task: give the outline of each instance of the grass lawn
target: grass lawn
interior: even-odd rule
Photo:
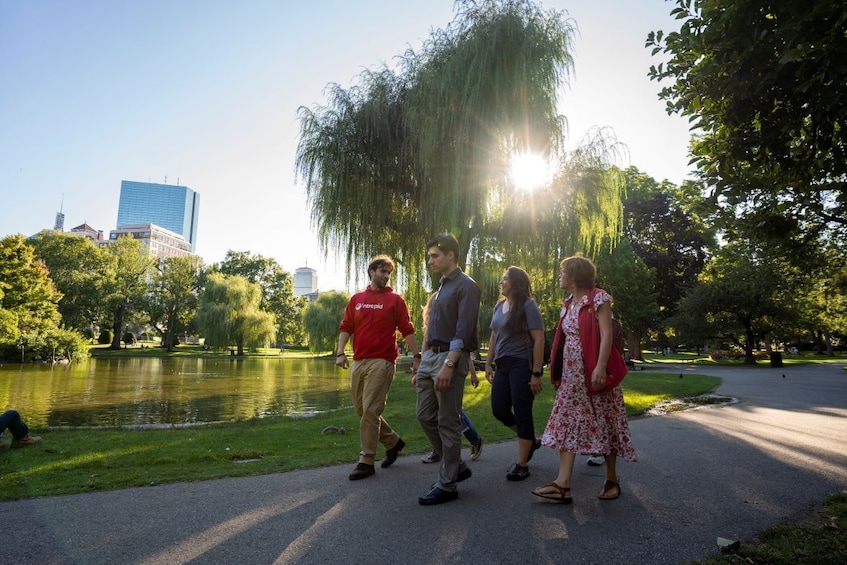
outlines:
[[[664,364],[690,364],[706,366],[722,366],[745,367],[743,359],[727,359],[713,360],[708,355],[690,352],[682,352],[666,355],[659,353],[652,353],[644,352],[645,361],[641,365],[647,370],[653,365],[660,366]],[[837,352],[834,356],[818,355],[811,352],[801,352],[795,355],[783,353],[782,358],[783,364],[787,366],[796,365],[828,363],[842,363],[847,362],[847,353]],[[762,359],[757,361],[756,365],[749,365],[749,367],[767,367],[770,363],[768,359]]]
[[[43,436],[43,444],[23,449],[10,450],[8,433],[0,447],[0,500],[4,500],[117,489],[136,486],[281,472],[297,469],[356,462],[358,450],[358,418],[351,407],[309,418],[275,417],[219,424],[151,429],[104,428],[94,429],[32,429],[33,434]],[[635,416],[668,399],[697,395],[711,391],[720,383],[716,377],[688,375],[682,380],[676,376],[634,371],[623,381],[628,414]],[[399,373],[393,383],[385,416],[409,445],[403,453],[427,452],[429,445],[415,417],[415,391],[411,386],[409,373]],[[512,439],[514,434],[490,415],[490,386],[483,380],[478,389],[467,386],[464,407],[481,434],[490,442]],[[540,433],[549,415],[554,397],[554,390],[548,381],[534,404],[535,421]],[[346,434],[322,433],[329,426],[346,429]]]

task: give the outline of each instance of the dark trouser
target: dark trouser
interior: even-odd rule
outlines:
[[[516,426],[518,438],[535,440],[535,436],[532,410],[535,397],[530,387],[531,369],[527,360],[508,356],[497,359],[496,369],[492,386],[491,404],[494,417],[508,427]]]
[[[22,439],[28,435],[28,428],[17,411],[13,410],[8,410],[0,416],[0,434],[8,428],[15,439]]]

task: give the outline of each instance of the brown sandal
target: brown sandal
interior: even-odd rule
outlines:
[[[541,498],[564,504],[571,504],[573,500],[570,491],[570,487],[563,487],[552,481],[542,487],[538,487],[532,491],[532,494]],[[551,487],[557,489],[558,493],[542,493],[538,492],[538,488]]]
[[[598,496],[599,499],[604,500],[611,500],[615,499],[619,497],[621,493],[621,489],[619,483],[614,481],[606,480],[604,484],[603,490]],[[610,491],[614,489],[614,494],[610,494]]]

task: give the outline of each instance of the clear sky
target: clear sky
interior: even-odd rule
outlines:
[[[303,187],[296,177],[293,164],[299,132],[297,107],[325,104],[324,88],[331,82],[348,88],[364,69],[378,67],[410,47],[417,51],[433,29],[445,27],[454,17],[454,0],[1,0],[0,13],[0,237],[18,232],[28,236],[53,225],[55,214],[62,205],[66,230],[85,222],[107,234],[115,228],[121,179],[186,185],[201,194],[197,252],[208,264],[222,260],[229,249],[273,256],[289,272],[307,264],[318,271],[320,290],[346,290],[344,265],[331,253],[325,261],[312,230]],[[653,177],[679,183],[688,176],[688,122],[668,115],[657,95],[660,86],[646,77],[650,65],[658,62],[643,45],[649,31],[677,29],[669,13],[675,4],[662,0],[559,0],[541,2],[542,7],[566,10],[580,31],[575,43],[575,75],[561,97],[561,112],[569,119],[569,138],[576,141],[593,126],[609,126],[629,149],[630,163]]]

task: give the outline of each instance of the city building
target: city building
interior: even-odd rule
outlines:
[[[89,238],[96,243],[99,243],[103,241],[103,230],[97,230],[86,223],[84,223],[71,229],[69,233]]]
[[[117,232],[126,226],[153,225],[180,236],[190,244],[190,252],[194,253],[196,249],[200,194],[185,186],[122,180],[117,221]]]
[[[315,299],[312,297],[317,295],[318,283],[317,271],[307,266],[296,269],[294,276],[294,295],[298,297],[307,296],[310,301]]]
[[[144,224],[136,224],[122,225],[110,232],[109,241],[113,242],[120,237],[128,235],[140,241],[146,245],[149,256],[164,259],[170,257],[192,255],[192,245],[180,235],[171,231],[151,223]]]

